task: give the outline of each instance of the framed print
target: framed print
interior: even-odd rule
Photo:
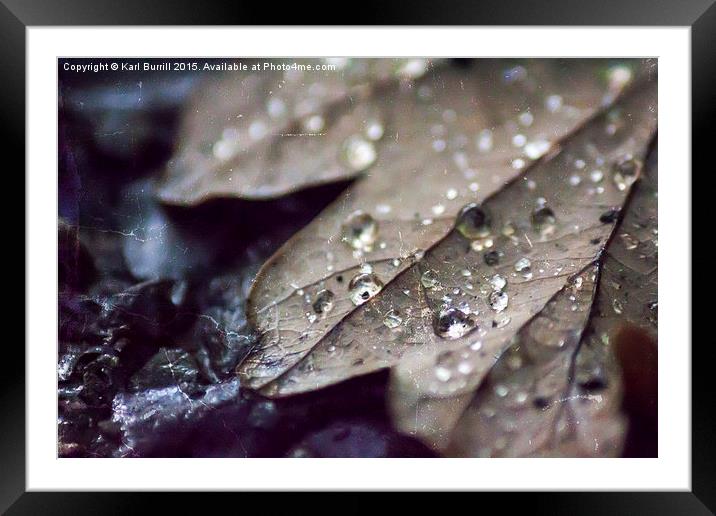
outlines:
[[[691,160],[703,155],[705,127],[713,112],[715,7],[706,3],[630,2],[599,9],[584,2],[553,2],[548,12],[532,4],[460,6],[447,13],[418,2],[411,11],[385,5],[383,27],[359,12],[355,27],[246,25],[281,22],[218,1],[212,13],[182,1],[164,9],[107,6],[82,2],[5,2],[2,13],[6,91],[3,102],[15,153],[25,144],[27,265],[25,366],[6,379],[7,417],[3,419],[4,506],[11,513],[95,512],[108,503],[125,513],[136,502],[100,491],[531,491],[522,498],[531,510],[554,513],[711,513],[714,509],[712,423],[704,346],[691,340]]]

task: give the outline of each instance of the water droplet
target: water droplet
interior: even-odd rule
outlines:
[[[497,329],[502,328],[506,326],[511,322],[511,318],[505,314],[501,313],[497,314],[493,321],[492,326]]]
[[[318,133],[324,128],[325,122],[321,116],[317,115],[314,115],[307,118],[303,121],[303,128],[306,132],[311,133]]]
[[[466,238],[473,240],[487,237],[490,233],[490,221],[488,216],[476,203],[471,203],[464,207],[460,213],[457,220],[456,229]]]
[[[374,273],[360,273],[353,278],[349,284],[349,295],[352,302],[357,306],[361,305],[380,292],[384,285]]]
[[[493,239],[489,237],[480,239],[472,240],[471,247],[474,251],[479,252],[484,251],[482,250],[491,248],[494,244]]]
[[[518,118],[520,122],[523,126],[527,127],[531,126],[534,120],[534,118],[532,114],[528,111],[521,113]]]
[[[366,213],[361,210],[357,210],[348,216],[342,226],[342,240],[355,249],[369,249],[378,237],[378,223],[370,214]]]
[[[525,167],[525,162],[524,160],[520,158],[515,158],[511,163],[512,168],[519,170]]]
[[[450,370],[445,367],[441,366],[440,366],[435,369],[435,375],[438,380],[442,382],[446,382],[450,380],[451,376],[452,376]]]
[[[612,305],[613,309],[616,314],[622,314],[623,310],[623,306],[621,302],[617,299],[614,299]]]
[[[640,162],[629,155],[628,155],[615,162],[613,169],[613,177],[614,183],[620,191],[624,191],[637,179],[641,166]]]
[[[379,120],[370,120],[366,125],[365,130],[365,134],[369,140],[376,141],[380,140],[384,134],[384,128],[382,124]]]
[[[446,194],[446,198],[450,200],[453,200],[457,198],[458,194],[457,190],[453,188],[451,188],[447,190]]]
[[[509,392],[509,388],[503,384],[499,384],[494,387],[494,391],[497,396],[502,397],[506,397]]]
[[[317,313],[315,314],[324,315],[331,311],[334,305],[334,300],[335,296],[333,292],[329,290],[325,289],[318,292],[313,303],[313,310]]]
[[[507,284],[507,280],[499,274],[495,274],[490,280],[490,284],[495,291],[500,291],[504,290],[504,289]]]
[[[630,68],[624,65],[616,65],[609,68],[608,73],[609,88],[616,91],[620,90],[632,80],[632,72]]]
[[[493,145],[493,136],[492,131],[488,129],[483,129],[480,133],[477,140],[477,146],[479,151],[484,153],[488,152],[492,149]]]
[[[531,159],[537,159],[544,155],[550,148],[550,142],[546,140],[543,139],[539,140],[535,140],[528,143],[524,146],[524,151],[526,156]]]
[[[387,313],[386,313],[383,319],[383,324],[387,327],[391,329],[398,327],[402,324],[402,319],[399,315],[397,311],[392,309]]]
[[[503,311],[508,305],[509,300],[509,296],[504,292],[495,290],[491,293],[489,297],[489,303],[491,308],[497,312]]]
[[[513,136],[512,141],[512,145],[519,148],[524,146],[526,142],[527,141],[525,136],[521,134],[517,134]]]
[[[552,113],[557,111],[561,108],[563,104],[563,100],[561,96],[557,95],[549,95],[545,100],[545,105],[546,109]]]
[[[458,366],[458,372],[461,374],[466,375],[472,372],[473,368],[471,364],[466,361],[462,361]]]
[[[432,207],[432,211],[434,215],[438,216],[443,214],[445,211],[445,206],[441,204],[437,204]]]
[[[458,309],[454,308],[448,308],[441,311],[435,321],[435,325],[434,329],[436,334],[443,338],[454,339],[462,337],[475,328],[475,322],[471,317]]]
[[[408,79],[414,79],[418,78],[423,75],[427,71],[428,65],[428,59],[410,59],[402,65],[398,71],[398,74]]]
[[[637,248],[640,243],[638,239],[627,233],[624,233],[620,235],[626,249],[629,250],[633,250]]]
[[[439,281],[436,273],[432,270],[428,269],[421,276],[421,283],[424,288],[430,289],[434,288],[439,285]]]
[[[521,275],[527,279],[532,277],[531,267],[531,263],[529,259],[525,258],[520,258],[514,265],[514,270],[517,272],[523,274]]]
[[[515,225],[510,222],[506,222],[508,223],[505,223],[502,229],[502,234],[507,237],[511,237],[515,234],[516,230]]]
[[[532,214],[531,219],[534,230],[541,235],[546,236],[554,233],[556,226],[556,217],[552,209],[546,206],[536,209]]]
[[[343,147],[343,157],[346,163],[355,171],[363,171],[370,167],[376,160],[377,154],[373,143],[364,139],[360,136],[352,136],[345,141]]]
[[[267,105],[267,111],[270,117],[275,118],[279,118],[283,116],[286,112],[286,105],[280,98],[273,97],[268,100]]]
[[[604,176],[603,172],[602,171],[597,169],[598,170],[593,170],[590,174],[590,180],[594,183],[598,183],[602,181]]]
[[[519,65],[512,68],[508,69],[503,72],[503,80],[509,84],[517,82],[524,81],[527,77],[527,69]]]
[[[483,256],[484,261],[486,265],[491,266],[495,266],[499,264],[499,261],[500,257],[499,252],[495,251],[487,251]]]

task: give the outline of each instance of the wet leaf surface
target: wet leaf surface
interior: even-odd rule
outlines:
[[[638,164],[655,129],[655,82],[646,81],[617,104],[592,120],[560,144],[560,149],[465,213],[446,236],[418,230],[424,254],[414,252],[395,266],[391,260],[370,254],[361,265],[335,272],[297,270],[292,264],[301,262],[302,235],[311,235],[313,252],[317,254],[315,236],[325,218],[318,216],[317,227],[308,227],[265,265],[252,292],[250,313],[261,332],[259,346],[241,365],[238,372],[251,385],[274,397],[314,389],[353,376],[396,365],[396,383],[405,386],[394,399],[411,407],[411,397],[452,395],[472,390],[517,329],[537,313],[567,280],[597,258],[614,226],[600,221],[601,213],[625,202],[629,186],[612,177],[614,167]],[[452,374],[443,382],[435,374],[438,358],[448,351],[465,350],[478,339],[482,342],[482,353],[470,353],[474,362],[471,374]],[[326,313],[315,314],[311,302],[322,289],[334,292],[333,308]],[[608,129],[615,112],[622,115],[618,136],[612,135]],[[360,190],[347,193],[357,206],[373,197],[362,198]],[[594,183],[588,173],[601,168],[605,177]],[[497,263],[488,266],[485,258],[497,252]],[[356,292],[370,300],[364,304],[351,297]],[[299,280],[320,273],[316,281]],[[444,225],[452,225],[454,218],[447,218]]]
[[[471,206],[459,216],[452,231],[423,255],[414,256],[407,268],[391,274],[390,265],[377,262],[356,271],[367,302],[358,304],[350,296],[355,287],[353,278],[347,287],[350,304],[345,312],[337,311],[337,301],[328,316],[320,319],[310,310],[313,291],[301,287],[290,305],[283,300],[267,313],[276,323],[263,330],[261,347],[244,361],[238,372],[269,396],[280,396],[317,388],[386,367],[394,367],[390,401],[397,426],[439,448],[448,439],[456,421],[475,390],[521,328],[544,309],[545,303],[559,293],[573,276],[598,259],[610,237],[616,219],[604,213],[622,208],[655,130],[655,83],[646,81],[618,103],[562,142],[560,152],[543,160],[480,204]],[[589,431],[601,431],[602,448],[594,453],[618,454],[621,428],[617,417],[597,422],[602,412],[613,414],[614,395],[596,405]],[[576,361],[584,367],[608,368],[608,352],[594,347],[583,348]],[[562,365],[563,399],[584,399],[582,394],[573,393],[565,378],[580,371],[577,366]],[[551,444],[562,453],[588,454],[583,438],[572,443]],[[315,288],[336,293],[347,289],[327,278]],[[533,449],[515,447],[508,454],[552,453],[537,446]],[[551,427],[575,427],[559,419],[565,417],[558,409]],[[581,332],[585,320],[566,326],[569,334]],[[608,128],[615,116],[623,117],[615,134]],[[544,339],[566,340],[548,329]],[[331,318],[325,329],[314,322]],[[305,329],[297,332],[294,321],[302,321]],[[590,408],[580,405],[571,411],[589,412]],[[590,303],[582,311],[589,313]]]
[[[467,82],[462,74],[439,74],[431,85],[432,99],[417,128],[415,119],[399,127],[430,137],[412,153],[403,149],[404,135],[399,137],[392,152],[382,152],[368,178],[356,184],[283,247],[262,269],[250,297],[249,318],[262,335],[261,345],[240,372],[252,386],[259,387],[296,364],[335,324],[356,308],[346,288],[366,263],[385,285],[414,262],[414,257],[436,243],[449,232],[459,211],[466,203],[484,200],[522,172],[536,156],[529,144],[543,141],[542,153],[588,118],[613,92],[598,78],[597,70],[605,71],[605,63],[578,64],[568,61],[548,64],[536,63],[534,69],[517,66],[505,69],[504,62],[492,67],[487,63],[470,75],[474,82]],[[323,289],[335,294],[330,312],[316,313],[309,304]],[[433,141],[450,142],[451,148],[434,151]],[[570,81],[560,82],[555,77],[570,77]],[[582,159],[586,168],[587,155],[570,159]],[[407,138],[410,149],[416,140]],[[621,125],[626,118],[615,117]],[[445,112],[452,123],[444,122]],[[500,95],[493,93],[498,84]],[[581,172],[575,167],[572,176]]]

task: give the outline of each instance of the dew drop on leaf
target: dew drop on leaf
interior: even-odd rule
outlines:
[[[335,296],[333,292],[329,290],[325,289],[319,291],[316,295],[315,299],[312,306],[315,313],[320,315],[324,315],[331,311],[334,305],[334,300]]]
[[[443,338],[454,339],[462,337],[475,328],[475,322],[471,317],[460,310],[456,308],[448,308],[441,311],[435,320],[434,328],[436,335]]]
[[[535,231],[542,236],[546,236],[554,233],[556,226],[556,217],[552,209],[546,206],[539,208],[532,213],[531,219],[532,225]]]
[[[524,151],[526,156],[531,159],[537,159],[544,155],[550,149],[550,145],[549,141],[540,139],[528,142],[524,147]]]
[[[343,157],[347,165],[356,172],[364,171],[368,168],[375,162],[377,155],[375,148],[372,142],[364,139],[362,136],[350,136],[344,143],[343,148]]]
[[[374,141],[378,141],[383,137],[384,133],[384,128],[382,124],[379,120],[374,119],[367,122],[365,129],[365,134],[368,139]]]
[[[480,206],[475,203],[470,203],[464,207],[458,216],[456,228],[461,235],[468,239],[473,240],[487,237],[490,233],[490,222],[488,216]]]
[[[349,282],[349,296],[354,305],[358,306],[364,303],[381,291],[383,284],[377,276],[373,273],[359,273]]]
[[[628,155],[615,162],[613,169],[613,179],[614,183],[620,191],[624,191],[627,188],[637,179],[641,166],[639,161],[635,159],[630,155]]]
[[[514,265],[514,270],[517,272],[522,274],[522,276],[528,279],[532,276],[531,267],[531,261],[526,258],[520,258]]]
[[[496,290],[491,293],[489,297],[489,303],[491,308],[497,312],[501,312],[507,308],[509,300],[509,296],[504,292]]]
[[[342,240],[355,249],[369,249],[375,241],[378,235],[378,223],[370,214],[366,213],[361,210],[357,210],[348,216],[342,226]]]
[[[511,318],[505,314],[501,313],[498,313],[496,317],[494,318],[493,323],[493,327],[496,328],[502,328],[506,326],[511,322]]]
[[[621,302],[617,299],[614,299],[612,305],[613,309],[616,314],[622,314],[623,310],[623,306]]]
[[[496,291],[500,291],[504,290],[504,289],[507,284],[507,280],[499,274],[495,274],[490,280],[491,287]]]
[[[383,324],[387,327],[391,329],[398,327],[402,324],[402,319],[396,310],[392,309],[387,313],[386,313],[383,319]]]
[[[421,283],[424,288],[430,289],[434,288],[439,285],[439,281],[437,275],[434,270],[428,269],[421,276]]]
[[[484,261],[486,265],[490,266],[494,266],[499,264],[499,252],[495,251],[487,251],[483,256]]]

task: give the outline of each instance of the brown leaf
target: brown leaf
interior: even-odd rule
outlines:
[[[261,71],[232,72],[206,81],[184,115],[179,145],[168,166],[159,194],[163,201],[175,204],[196,204],[213,197],[234,196],[249,199],[265,199],[280,196],[306,187],[351,178],[371,166],[384,131],[383,118],[386,107],[380,99],[398,89],[404,88],[433,65],[429,60],[384,59],[360,60],[341,64],[338,71],[264,69],[265,63],[275,67],[296,63],[302,66],[320,66],[321,62],[314,59],[289,61],[246,61],[247,66],[261,66]]]
[[[516,334],[551,319],[539,316],[550,299],[558,301],[570,278],[589,267],[599,256],[615,222],[604,214],[625,201],[630,181],[612,175],[612,166],[624,177],[641,158],[655,127],[656,81],[647,81],[614,107],[588,123],[563,143],[561,152],[543,160],[483,203],[482,210],[491,218],[489,238],[479,234],[482,227],[474,225],[482,212],[472,209],[472,226],[463,218],[447,236],[424,254],[419,253],[391,277],[391,263],[374,262],[371,274],[391,280],[382,291],[357,309],[346,303],[348,273],[335,275],[276,304],[265,305],[271,313],[258,350],[238,368],[242,378],[268,395],[279,396],[310,390],[386,367],[393,367],[390,403],[397,426],[437,447],[443,447],[481,382]],[[558,430],[566,417],[581,413],[595,423],[584,427],[583,435],[559,440],[561,454],[584,455],[593,438],[604,454],[615,454],[622,433],[620,421],[612,416],[611,403],[598,403],[596,408],[574,404],[571,400],[580,398],[564,380],[565,363],[555,364],[563,381],[552,388],[564,388],[567,408],[546,413]],[[594,362],[607,363],[597,348],[588,348],[570,370],[577,375]],[[554,438],[535,435],[536,448],[511,447],[521,454],[552,453]],[[585,322],[574,313],[575,321],[566,316],[562,330],[574,339],[575,324],[580,335]],[[543,340],[561,341],[560,331],[542,323]],[[594,173],[596,166],[609,172],[604,180]],[[282,284],[260,278],[257,287]],[[331,320],[313,334],[312,323]],[[291,338],[296,320],[306,325]],[[365,283],[358,292],[377,293]],[[265,274],[272,274],[277,264],[269,262]],[[522,264],[522,257],[530,259],[529,272]],[[335,306],[332,311],[325,310],[327,300]],[[495,274],[510,281],[506,287]],[[265,311],[256,310],[260,320]],[[329,300],[324,292],[334,292]]]
[[[158,195],[165,202],[176,204],[196,204],[212,197],[228,196],[262,200],[282,195],[310,186],[348,179],[370,168],[383,176],[385,168],[408,170],[423,165],[432,148],[445,151],[448,159],[432,156],[435,177],[444,168],[463,168],[457,171],[492,184],[478,184],[487,192],[505,179],[494,172],[486,178],[475,166],[501,168],[513,158],[524,158],[522,150],[505,141],[518,133],[531,139],[523,147],[529,157],[544,153],[547,142],[559,138],[592,113],[601,101],[610,99],[620,86],[595,77],[595,69],[606,70],[605,61],[535,61],[527,69],[517,66],[505,72],[503,61],[481,60],[470,74],[440,66],[433,72],[433,63],[425,60],[378,60],[357,60],[338,72],[263,71],[259,73],[233,73],[228,77],[208,81],[185,114],[178,147],[169,164]],[[479,139],[482,150],[495,147],[474,162],[466,148]],[[508,83],[495,96],[495,84],[504,83],[507,76]],[[301,60],[301,64],[315,64],[313,60]]]
[[[459,418],[449,438],[448,456],[616,456],[621,454],[624,437],[624,420],[620,413],[622,391],[621,376],[615,358],[619,357],[627,385],[627,408],[633,416],[630,426],[650,419],[643,414],[646,407],[655,402],[655,352],[644,354],[649,348],[634,328],[647,326],[649,330],[656,330],[656,320],[649,315],[651,303],[656,299],[656,148],[650,152],[645,172],[635,188],[626,213],[600,261],[601,269],[596,299],[592,305],[598,268],[594,265],[578,278],[581,288],[575,293],[574,282],[562,291],[528,324],[520,331],[511,347],[501,356]],[[645,246],[638,253],[633,241],[623,238],[627,231],[636,232]],[[641,435],[641,442],[653,436]]]
[[[398,126],[416,135],[404,148],[402,133],[398,132],[395,145],[381,153],[370,176],[358,183],[291,240],[263,267],[250,296],[249,318],[261,334],[259,345],[237,370],[246,383],[271,395],[283,395],[310,390],[397,363],[404,354],[426,354],[440,340],[439,348],[447,345],[432,332],[432,318],[441,303],[418,288],[421,274],[435,262],[449,257],[452,263],[434,265],[445,283],[465,280],[457,263],[462,261],[476,273],[475,293],[480,290],[484,253],[475,252],[458,232],[453,232],[414,267],[418,256],[450,232],[460,207],[494,193],[531,161],[528,155],[537,156],[533,145],[513,146],[516,134],[544,149],[575,129],[612,93],[595,78],[605,62],[588,63],[539,61],[509,72],[521,78],[505,84],[496,62],[482,63],[479,74],[436,73],[432,80],[433,100],[425,105],[416,102],[410,119]],[[605,194],[593,194],[602,185],[590,183],[587,172],[595,159],[612,159],[618,154],[640,150],[653,125],[647,95],[635,95],[623,109],[635,110],[621,115],[613,109],[588,125],[556,160],[548,160],[527,174],[531,180],[519,179],[485,203],[495,206],[494,228],[512,218],[517,223],[529,222],[536,199],[542,196],[551,201],[550,184],[567,193],[568,178],[581,174],[584,180],[579,194],[600,205],[579,206],[583,199],[568,194],[559,226],[565,232],[573,208],[596,222],[603,203],[620,205],[624,196],[607,177],[604,181]],[[357,309],[350,297],[350,280],[369,268],[388,288],[379,296]],[[509,268],[517,248],[513,242],[528,246],[521,229],[512,237],[495,236],[500,245],[511,243],[501,261]],[[592,260],[600,245],[587,245],[587,256],[550,282],[558,290],[569,275]],[[383,320],[393,308],[404,321],[397,330],[386,327]],[[430,148],[433,141],[451,142],[450,152],[436,152]],[[577,233],[583,238],[593,230],[595,237],[609,232],[600,226]],[[357,234],[345,234],[345,220],[356,222]],[[343,236],[359,245],[357,250],[341,241]],[[426,140],[423,146],[411,145],[418,137]],[[539,249],[550,245],[533,237]],[[442,288],[432,293],[441,296],[448,292]],[[616,136],[606,130],[619,126]],[[354,215],[358,209],[371,216]],[[491,135],[491,146],[484,142]]]

